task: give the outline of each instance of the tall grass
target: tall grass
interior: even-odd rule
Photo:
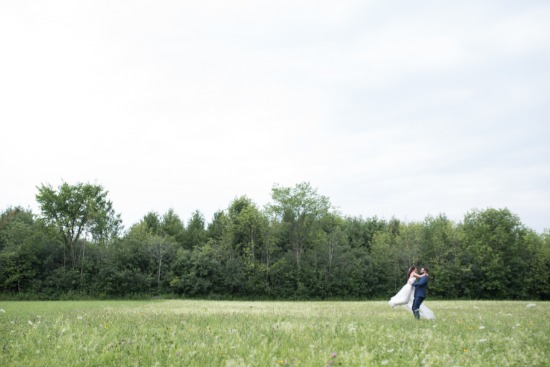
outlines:
[[[293,366],[550,366],[550,302],[441,301],[427,302],[438,318],[433,321],[416,321],[406,309],[392,309],[384,302],[260,302],[194,301],[80,301],[76,302],[0,302],[0,366]]]

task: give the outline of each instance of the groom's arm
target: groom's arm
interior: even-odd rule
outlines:
[[[426,284],[428,281],[428,276],[422,276],[418,281],[412,284],[412,285],[416,287],[419,286]]]

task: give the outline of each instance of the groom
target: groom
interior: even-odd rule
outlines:
[[[426,292],[428,287],[428,282],[429,272],[426,267],[422,267],[420,272],[423,276],[416,282],[412,284],[415,288],[414,299],[412,309],[414,316],[418,321],[420,317],[419,309],[426,296]]]

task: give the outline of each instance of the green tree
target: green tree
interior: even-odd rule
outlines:
[[[36,275],[36,268],[39,261],[36,255],[32,240],[34,228],[34,220],[31,212],[18,207],[14,208],[10,208],[0,215],[0,289],[11,292],[14,291],[20,293]]]
[[[550,234],[547,232],[540,235],[529,229],[525,236],[525,247],[522,256],[526,263],[525,271],[523,273],[528,297],[537,299],[550,300]]]
[[[188,220],[187,227],[185,231],[184,239],[183,243],[185,248],[192,249],[196,247],[205,245],[207,241],[207,232],[204,226],[206,226],[204,217],[200,211],[196,210],[192,214],[191,218]]]
[[[370,249],[374,236],[378,232],[383,230],[386,225],[385,221],[378,219],[375,215],[375,217],[365,219],[361,217],[346,217],[343,226],[343,231],[347,238],[348,242],[351,247],[363,247]]]
[[[332,207],[328,198],[318,194],[316,189],[312,188],[309,183],[300,183],[293,187],[282,187],[276,186],[272,188],[272,203],[267,205],[267,211],[270,216],[280,221],[284,226],[286,234],[286,240],[292,252],[296,269],[296,282],[298,289],[302,286],[300,278],[302,265],[301,261],[305,250],[315,244],[319,238],[318,231],[322,230],[321,224],[321,220],[330,213]]]
[[[111,201],[107,199],[108,192],[104,190],[102,186],[96,185],[79,183],[75,185],[64,183],[55,190],[49,185],[42,184],[39,188],[36,197],[41,209],[42,216],[45,222],[56,227],[61,234],[73,269],[82,264],[82,260],[85,254],[85,242],[80,239],[90,239],[97,243],[108,244],[110,240],[118,235],[122,229],[120,215],[115,213]]]
[[[103,271],[103,287],[109,295],[143,294],[149,292],[156,276],[156,262],[151,249],[150,239],[158,235],[154,235],[147,219],[153,218],[148,213],[143,220],[138,223],[133,225],[119,241],[113,247],[112,256],[110,261],[106,262]]]
[[[372,271],[369,277],[364,280],[368,285],[371,298],[381,296],[387,297],[394,294],[396,290],[400,289],[406,282],[406,273],[411,264],[410,254],[403,253],[403,249],[401,245],[401,239],[399,235],[398,223],[392,219],[393,226],[388,226],[382,231],[376,232],[373,238],[370,254],[372,258]]]
[[[253,264],[261,248],[261,244],[266,233],[267,219],[259,210],[255,204],[248,198],[244,196],[234,200],[231,204],[228,210],[231,229],[232,240],[232,244],[237,253],[246,257],[248,263]]]
[[[161,228],[161,219],[158,213],[151,211],[150,210],[143,218],[139,223],[140,224],[150,233],[153,234],[160,234],[162,229]]]
[[[185,228],[182,221],[173,209],[169,209],[163,216],[160,228],[162,234],[171,237],[181,245],[183,245],[185,234]]]
[[[522,277],[517,276],[525,271],[526,262],[522,255],[522,251],[525,245],[525,238],[526,230],[519,218],[507,209],[495,209],[491,208],[483,211],[474,210],[465,215],[463,227],[466,250],[471,257],[471,267],[472,277],[470,281],[468,290],[472,297],[496,299],[507,298],[519,298],[524,297],[526,288],[522,281]]]
[[[148,235],[146,241],[151,255],[151,259],[154,264],[156,282],[158,291],[162,290],[162,282],[165,278],[175,256],[176,250],[176,242],[172,236],[168,236]]]
[[[430,294],[436,296],[452,298],[456,298],[464,296],[464,288],[461,283],[470,276],[470,266],[462,263],[461,258],[463,254],[463,249],[461,245],[460,233],[455,224],[444,215],[440,215],[436,217],[429,216],[425,218],[423,225],[423,231],[420,249],[420,254],[421,264],[429,267],[431,280],[430,285]]]

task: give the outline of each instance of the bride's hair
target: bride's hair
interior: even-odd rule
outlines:
[[[410,267],[408,272],[407,275],[407,281],[410,277],[411,273],[417,270],[417,267],[413,265],[413,266]]]

